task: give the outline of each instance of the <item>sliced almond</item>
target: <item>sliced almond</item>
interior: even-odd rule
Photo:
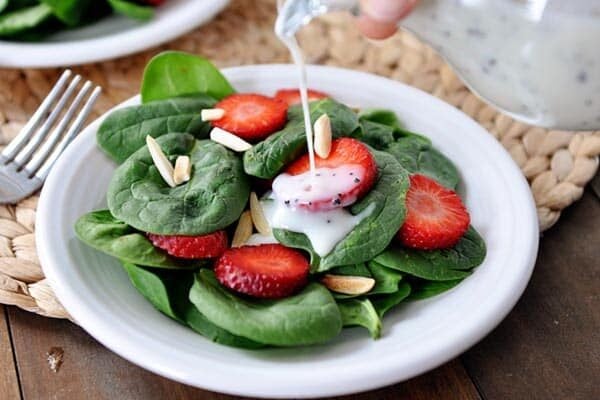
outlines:
[[[253,226],[252,217],[250,211],[244,211],[241,215],[233,237],[231,247],[239,247],[245,244],[251,236],[253,232]]]
[[[325,160],[328,157],[331,150],[332,137],[331,124],[330,119],[327,114],[323,114],[315,121],[314,126],[314,132],[315,136],[314,143],[314,150],[317,155]]]
[[[225,110],[223,109],[218,108],[214,108],[212,109],[203,109],[201,112],[201,117],[202,121],[213,121],[221,119],[225,114]]]
[[[359,295],[367,293],[375,286],[375,279],[359,276],[349,276],[326,274],[321,281],[328,289],[338,293],[352,295]]]
[[[176,185],[179,185],[190,180],[191,172],[191,161],[189,156],[178,156],[176,160],[174,170],[173,179]]]
[[[226,147],[237,152],[243,152],[249,150],[253,146],[247,142],[235,135],[229,132],[215,126],[212,130],[210,134],[210,139],[216,142],[221,144]]]
[[[264,213],[262,206],[259,201],[255,192],[251,192],[250,197],[250,209],[252,220],[257,231],[261,234],[267,236],[271,236],[271,229],[267,220]]]
[[[176,186],[175,182],[173,178],[174,170],[172,165],[154,138],[149,135],[146,138],[146,143],[148,148],[154,164],[159,172],[164,181],[171,187],[175,187]]]

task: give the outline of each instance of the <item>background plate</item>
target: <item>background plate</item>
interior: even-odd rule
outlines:
[[[106,60],[137,52],[166,42],[193,29],[211,19],[228,4],[229,0],[170,0],[156,9],[155,16],[151,21],[141,22],[116,14],[100,20],[94,24],[75,29],[58,32],[39,42],[33,43],[4,41],[0,39],[0,67],[12,67],[29,68],[69,66]]]
[[[535,209],[529,188],[519,169],[495,139],[463,113],[426,93],[390,80],[363,73],[328,67],[308,67],[309,86],[321,90],[350,105],[392,108],[410,129],[425,134],[456,164],[464,181],[462,191],[474,225],[486,240],[488,252],[485,262],[468,278],[455,289],[432,299],[404,305],[386,315],[382,339],[373,342],[362,328],[346,330],[330,344],[305,348],[244,351],[214,344],[156,311],[131,285],[117,261],[82,244],[74,236],[73,225],[77,218],[88,211],[104,207],[106,190],[115,166],[95,145],[95,135],[102,118],[90,125],[73,143],[57,163],[43,189],[38,210],[36,240],[44,271],[60,301],[83,328],[109,348],[138,365],[175,380],[211,390],[233,394],[267,397],[312,397],[338,395],[367,390],[401,381],[436,367],[464,351],[491,331],[513,307],[529,280],[537,253],[538,231]],[[238,90],[272,94],[277,88],[296,86],[298,73],[295,67],[286,65],[265,65],[227,69],[223,71]],[[140,98],[134,98],[120,106],[136,104]]]

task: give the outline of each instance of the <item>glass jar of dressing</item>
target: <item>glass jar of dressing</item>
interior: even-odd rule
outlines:
[[[600,128],[600,0],[421,0],[410,16],[401,22],[401,26],[413,32],[439,52],[473,91],[493,106],[517,119],[533,125],[562,129],[588,130]],[[287,0],[280,10],[277,26],[280,34],[293,35],[301,26],[317,16],[330,11],[357,10],[359,0]]]

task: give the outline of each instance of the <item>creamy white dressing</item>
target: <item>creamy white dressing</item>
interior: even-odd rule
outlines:
[[[375,207],[374,203],[369,205],[367,208],[357,215],[353,215],[347,210],[343,208],[339,208],[325,211],[309,211],[299,208],[289,207],[277,199],[268,199],[261,202],[266,217],[271,227],[274,228],[284,229],[305,234],[309,239],[314,250],[320,256],[324,256],[330,253],[336,245],[348,235],[361,221],[372,213]]]
[[[364,168],[357,164],[348,164],[333,168],[317,168],[313,174],[309,172],[296,175],[292,175],[284,173],[277,176],[272,185],[274,195],[278,200],[291,207],[297,207],[303,205],[311,205],[317,202],[323,202],[330,199],[330,204],[323,204],[322,207],[331,209],[348,206],[356,201],[356,196],[341,196],[342,193],[349,193],[358,186],[364,175]]]

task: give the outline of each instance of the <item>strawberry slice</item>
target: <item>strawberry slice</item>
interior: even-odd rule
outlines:
[[[143,2],[149,4],[149,5],[158,6],[164,3],[166,1],[164,0],[143,0]]]
[[[288,104],[289,106],[301,103],[300,91],[297,89],[282,89],[277,91],[274,97]],[[313,101],[325,98],[329,98],[330,96],[322,92],[316,91],[317,90],[307,89],[308,98],[308,102]]]
[[[302,175],[301,180],[290,185],[281,185],[281,179],[276,179],[273,183],[273,189],[276,195],[289,205],[314,211],[329,210],[350,205],[363,196],[370,190],[377,178],[377,165],[374,158],[368,148],[361,142],[355,139],[345,137],[333,140],[329,157],[325,159],[315,156],[315,163],[317,170],[314,177],[310,176],[309,155],[305,154],[288,166],[285,172],[293,176]]]
[[[258,141],[283,128],[287,120],[287,104],[281,101],[258,94],[234,94],[225,98],[216,104],[215,108],[219,108],[225,110],[224,116],[218,120],[212,121],[212,125],[230,132],[248,141]]]
[[[460,198],[455,192],[444,187],[432,179],[422,175],[413,175],[410,179],[410,186],[406,197],[407,215],[404,223],[398,232],[398,237],[405,246],[420,249],[427,250],[452,247],[459,241],[468,229],[470,222],[470,217]]]
[[[206,235],[196,236],[172,235],[161,235],[148,233],[147,236],[154,246],[164,250],[169,254],[173,256],[188,259],[194,259],[215,258],[221,256],[228,246],[228,240],[226,232],[223,229]]]
[[[216,261],[215,272],[217,278],[222,285],[237,292],[260,298],[282,298],[292,294],[306,285],[309,271],[309,263],[300,251],[282,246],[281,244],[264,244],[255,246],[245,246],[229,249]]]

